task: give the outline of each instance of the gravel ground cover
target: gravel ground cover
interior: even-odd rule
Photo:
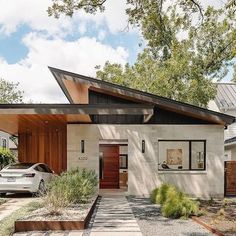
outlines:
[[[201,200],[200,202],[200,206],[203,213],[203,215],[199,217],[202,221],[206,223],[212,227],[219,230],[220,231],[226,236],[235,236],[236,234],[236,199],[231,198],[233,199],[216,200],[218,199],[206,201]]]
[[[189,220],[173,219],[169,219],[161,216],[160,206],[156,205],[157,204],[152,204],[148,198],[141,198],[129,196],[127,198],[136,219],[142,232],[143,236],[154,236],[152,235],[159,236],[210,236],[214,235],[198,224],[194,222],[190,219]]]
[[[33,220],[38,221],[42,221],[61,220],[78,220],[76,221],[84,220],[92,206],[96,198],[93,198],[92,200],[85,204],[75,204],[62,210],[60,214],[51,214],[48,210],[48,209],[43,207],[43,208],[38,209],[27,216],[26,216],[20,219],[22,220],[29,221]]]

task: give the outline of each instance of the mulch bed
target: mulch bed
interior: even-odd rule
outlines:
[[[79,230],[84,229],[87,227],[90,220],[96,204],[99,197],[98,196],[87,204],[78,204],[64,209],[60,214],[54,215],[50,214],[46,208],[42,208],[35,211],[30,215],[20,219],[15,222],[15,232],[36,231],[60,230]]]
[[[200,206],[203,213],[203,215],[197,218],[204,222],[211,227],[221,232],[225,235],[227,236],[231,236],[236,235],[236,199],[226,199],[222,200],[200,200]]]

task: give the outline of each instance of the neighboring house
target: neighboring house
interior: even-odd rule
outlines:
[[[216,111],[236,117],[236,83],[217,83],[217,94],[214,101],[209,102],[209,109]],[[236,123],[234,123],[230,125],[225,130],[224,134],[225,144],[225,161],[233,160],[236,161]]]
[[[198,197],[224,197],[224,128],[233,123],[236,119],[231,116],[144,92],[58,69],[50,68],[51,71],[70,103],[66,104],[0,104],[0,129],[18,135],[19,142],[18,146],[19,160],[23,162],[45,162],[58,173],[77,167],[95,170],[99,177],[99,187],[112,189],[127,188],[128,194],[139,195],[147,195],[156,187],[165,182],[173,184],[189,194]]]
[[[8,134],[4,132],[0,131],[0,147],[3,148],[9,148],[9,134]]]

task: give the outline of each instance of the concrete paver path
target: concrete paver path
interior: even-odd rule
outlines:
[[[103,196],[99,204],[96,215],[90,231],[90,236],[116,236],[120,235],[125,236],[142,236],[142,234],[135,218],[133,214],[129,204],[124,196]]]

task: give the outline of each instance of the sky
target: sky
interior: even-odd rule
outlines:
[[[46,11],[53,1],[49,0],[31,1],[33,0],[0,0],[0,5],[5,7],[0,8],[0,77],[13,82],[19,82],[19,88],[24,91],[24,102],[59,103],[63,103],[68,102],[49,70],[48,66],[54,67],[94,77],[96,76],[95,66],[99,65],[103,66],[107,60],[113,63],[127,64],[127,62],[132,64],[141,50],[139,46],[141,39],[140,34],[137,29],[133,29],[125,30],[127,23],[127,17],[125,13],[125,0],[108,0],[105,6],[106,8],[105,12],[94,15],[84,13],[83,11],[77,12],[72,18],[63,16],[58,19],[48,16]],[[209,4],[222,5],[221,1],[206,0],[205,3]]]

